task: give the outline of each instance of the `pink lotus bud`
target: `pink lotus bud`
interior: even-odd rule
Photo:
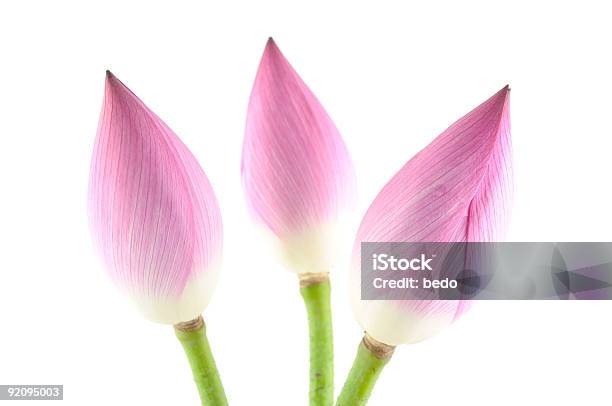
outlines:
[[[343,210],[352,200],[354,188],[354,172],[349,155],[338,131],[320,103],[284,57],[271,38],[267,44],[259,67],[250,99],[243,150],[242,165],[243,183],[249,205],[255,218],[276,235],[280,241],[284,258],[291,269],[301,273],[328,271],[335,263],[337,222]]]
[[[417,342],[429,337],[455,320],[466,309],[467,301],[428,301],[390,300],[360,301],[360,242],[451,242],[498,241],[503,237],[509,218],[512,195],[512,177],[509,109],[509,89],[507,85],[495,95],[452,125],[412,159],[386,184],[370,206],[361,223],[355,243],[351,276],[351,295],[354,312],[361,326],[375,339],[389,345]]]
[[[166,124],[111,73],[107,72],[104,100],[94,150],[90,174],[89,211],[93,239],[112,278],[136,303],[146,317],[157,322],[173,324],[197,318],[208,303],[217,280],[222,247],[222,229],[220,213],[214,193],[203,171],[191,153]]]

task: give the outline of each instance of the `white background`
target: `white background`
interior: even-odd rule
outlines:
[[[86,214],[86,194],[90,157],[103,95],[104,70],[109,68],[171,126],[199,159],[220,199],[225,231],[224,274],[213,301],[205,313],[210,340],[232,405],[305,405],[307,397],[307,334],[305,314],[295,278],[264,250],[261,236],[248,216],[241,189],[239,167],[246,107],[254,75],[267,37],[271,35],[299,73],[319,97],[341,131],[358,169],[360,196],[351,234],[376,193],[401,165],[457,119],[508,83],[512,86],[511,102],[516,183],[516,200],[510,239],[522,241],[604,241],[612,239],[610,123],[612,80],[610,11],[602,3],[528,2],[425,2],[420,7],[402,2],[260,2],[165,2],[5,1],[0,6],[0,384],[65,384],[65,405],[196,405],[198,400],[187,363],[171,328],[143,320],[113,288],[91,247]],[[479,302],[469,314],[438,337],[417,345],[400,347],[381,376],[370,405],[605,405],[610,403],[612,302]],[[347,298],[347,259],[353,236],[348,235],[339,265],[333,272],[337,392],[343,383],[362,334],[351,313]]]

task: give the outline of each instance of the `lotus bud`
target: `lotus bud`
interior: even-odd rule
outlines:
[[[103,106],[100,118],[91,167],[89,198],[90,223],[94,242],[113,281],[131,297],[145,317],[155,322],[173,324],[194,319],[202,312],[208,303],[217,282],[222,248],[222,229],[220,213],[214,193],[204,173],[195,158],[168,126],[109,71],[106,80]]]
[[[509,88],[506,86],[489,99],[452,125],[402,167],[399,171],[381,190],[370,206],[362,220],[355,241],[350,279],[350,293],[354,314],[367,335],[360,347],[360,365],[367,365],[378,372],[399,344],[414,343],[432,336],[456,320],[468,307],[468,301],[422,300],[361,300],[361,275],[360,250],[361,242],[477,242],[498,241],[503,238],[508,223],[512,198],[512,176],[509,107]],[[359,371],[351,371],[353,386],[347,383],[337,405],[357,404],[355,397],[355,375]],[[360,392],[369,396],[370,386]],[[374,379],[365,385],[373,385]]]
[[[354,171],[348,152],[338,131],[321,104],[287,61],[273,40],[269,39],[259,66],[249,103],[242,159],[242,178],[248,204],[254,217],[279,239],[283,258],[289,269],[299,273],[327,272],[333,267],[337,254],[337,222],[342,212],[352,201],[354,193]]]

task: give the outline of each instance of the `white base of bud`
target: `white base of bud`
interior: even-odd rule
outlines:
[[[157,297],[146,295],[140,295],[130,294],[130,298],[135,304],[137,308],[144,317],[156,323],[167,324],[173,325],[179,323],[192,320],[200,316],[209,303],[217,283],[219,277],[220,265],[216,265],[205,271],[199,273],[187,283],[181,295],[176,297]]]

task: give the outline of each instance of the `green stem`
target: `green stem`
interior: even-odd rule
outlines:
[[[366,334],[359,346],[357,354],[344,386],[335,406],[357,406],[366,404],[378,378],[391,357],[394,347],[378,342]]]
[[[311,274],[311,276],[302,275],[300,283],[301,287],[300,291],[305,303],[308,316],[310,347],[310,384],[309,397],[311,406],[329,406],[333,405],[334,390],[333,379],[334,372],[333,367],[333,339],[330,294],[330,282],[327,274]]]
[[[175,334],[181,343],[186,354],[193,373],[194,380],[200,395],[201,401],[203,406],[225,406],[228,404],[215,362],[206,335],[204,322],[201,316],[196,319],[175,325]]]

